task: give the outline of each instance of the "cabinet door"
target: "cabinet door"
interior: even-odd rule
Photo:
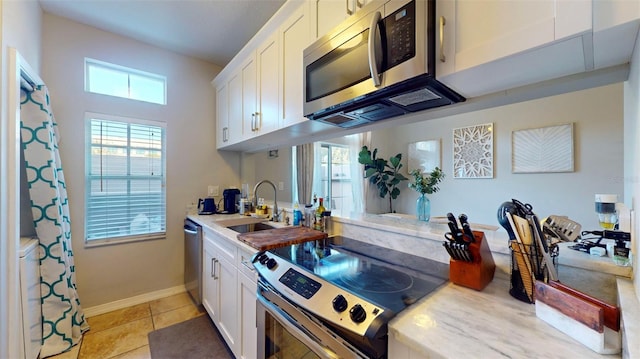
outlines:
[[[258,68],[257,72],[258,78],[258,106],[257,125],[254,134],[262,134],[276,130],[279,126],[279,103],[280,99],[279,82],[279,45],[277,31],[265,41],[256,51],[256,57]]]
[[[242,139],[243,100],[242,93],[243,88],[242,77],[242,72],[238,70],[230,79],[227,84],[229,100],[228,101],[228,107],[227,136],[226,144],[232,144],[237,142]]]
[[[581,36],[591,30],[591,2],[587,0],[566,1],[554,0],[503,1],[497,0],[477,1],[471,0],[443,0],[436,2],[436,77],[467,97],[471,97],[585,71],[586,61]]]
[[[317,37],[321,37],[325,35],[336,26],[352,14],[355,13],[355,9],[353,5],[354,0],[316,0],[315,3],[317,15]]]
[[[255,56],[251,56],[241,65],[242,85],[242,139],[250,137],[254,134],[256,126],[257,106],[257,68]]]
[[[312,39],[310,28],[310,10],[305,2],[296,11],[293,15],[286,20],[280,28],[281,69],[281,83],[282,93],[280,127],[286,127],[306,120],[303,113],[303,91],[301,90],[303,86],[303,51],[308,46]]]
[[[213,252],[212,246],[208,245],[205,240],[203,255],[203,273],[202,277],[203,293],[203,305],[215,324],[219,319],[219,303],[218,298],[219,289],[216,272],[217,268],[216,259]]]
[[[257,357],[257,338],[256,315],[256,304],[257,280],[255,275],[250,277],[240,272],[238,287],[238,302],[241,307],[238,312],[239,316],[238,321],[240,324],[240,333],[239,358],[248,359],[253,359]]]
[[[228,118],[229,103],[228,102],[228,88],[225,83],[216,89],[216,147],[219,148],[223,147],[227,145],[229,129],[228,124],[229,123]]]
[[[237,299],[237,289],[238,275],[237,268],[222,256],[217,263],[218,266],[217,270],[219,274],[218,278],[219,292],[220,308],[217,325],[227,344],[235,354],[238,352],[238,346],[239,326],[237,320],[237,314],[239,309],[239,305]]]

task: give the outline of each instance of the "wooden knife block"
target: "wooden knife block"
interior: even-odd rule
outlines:
[[[453,283],[480,291],[484,289],[493,279],[496,267],[488,244],[483,232],[473,231],[475,242],[470,244],[469,248],[473,256],[473,262],[469,262],[452,259],[450,259],[450,268],[449,279]]]

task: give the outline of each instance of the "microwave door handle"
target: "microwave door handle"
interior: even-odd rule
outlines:
[[[381,13],[378,11],[376,11],[373,16],[369,27],[370,31],[368,42],[368,57],[371,76],[375,87],[379,87],[381,83],[380,75],[377,66],[377,61],[375,42],[377,35],[379,29],[378,24],[381,19]]]

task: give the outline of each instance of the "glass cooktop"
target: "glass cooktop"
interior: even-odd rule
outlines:
[[[439,262],[344,237],[336,236],[324,241],[316,241],[274,249],[271,252],[305,270],[318,276],[332,284],[397,313],[431,292],[449,280],[449,265]]]

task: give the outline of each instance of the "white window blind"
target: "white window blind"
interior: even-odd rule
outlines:
[[[85,58],[85,91],[101,94],[166,105],[166,77],[105,62],[87,58]]]
[[[87,113],[87,142],[86,157],[87,162],[86,191],[86,241],[110,240],[131,240],[164,237],[166,230],[165,159],[165,128],[164,124],[112,116]]]

